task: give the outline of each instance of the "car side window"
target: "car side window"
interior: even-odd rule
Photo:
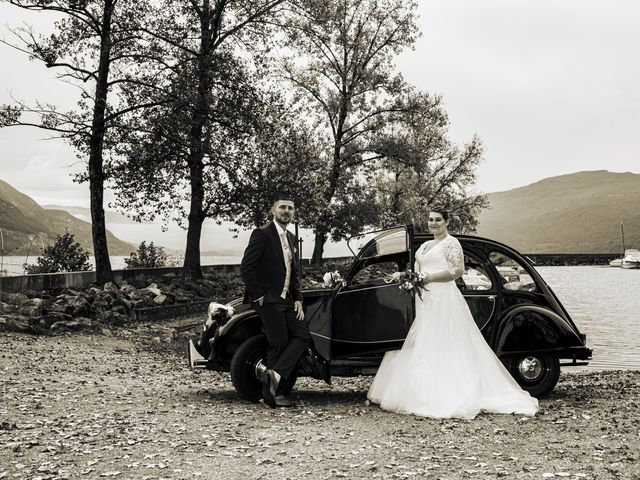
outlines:
[[[350,285],[361,286],[373,286],[386,284],[392,275],[399,270],[398,264],[394,261],[387,261],[383,262],[378,262],[367,265],[359,271],[356,274],[349,283]]]
[[[465,254],[464,262],[465,264],[465,269],[463,275],[456,282],[460,290],[465,291],[476,291],[491,290],[493,286],[491,279],[481,262],[474,257]]]
[[[493,251],[489,253],[489,258],[495,267],[502,283],[502,287],[507,290],[524,291],[535,291],[536,287],[535,283],[531,277],[520,263],[510,256],[502,252]]]

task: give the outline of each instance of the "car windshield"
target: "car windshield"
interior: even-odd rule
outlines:
[[[403,226],[381,232],[375,232],[351,237],[348,242],[348,246],[355,255],[357,250],[360,250],[357,254],[358,258],[372,258],[387,255],[404,252],[408,250],[407,232]]]

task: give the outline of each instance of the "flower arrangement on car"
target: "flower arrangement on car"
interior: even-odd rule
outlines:
[[[332,288],[339,284],[343,286],[347,283],[346,282],[337,270],[333,272],[326,272],[323,276],[323,288]]]
[[[422,300],[422,290],[428,290],[424,277],[418,273],[408,269],[406,270],[393,273],[389,279],[385,280],[387,283],[400,282],[399,288],[408,291],[415,291]]]

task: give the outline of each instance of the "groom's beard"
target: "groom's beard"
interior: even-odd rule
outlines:
[[[293,215],[286,215],[286,218],[283,214],[283,216],[277,216],[273,219],[276,221],[284,227],[286,227],[290,222],[291,224],[292,216]]]

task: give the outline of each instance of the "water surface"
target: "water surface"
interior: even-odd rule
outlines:
[[[629,369],[640,370],[640,270],[630,270],[605,266],[570,266],[568,267],[537,267],[538,271],[552,288],[582,333],[586,333],[588,346],[594,350],[593,359],[587,369],[593,370],[616,369]]]

